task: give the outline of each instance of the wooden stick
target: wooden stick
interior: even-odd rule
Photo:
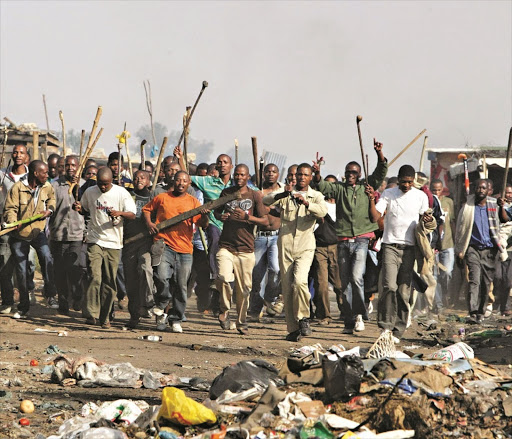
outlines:
[[[4,138],[3,139],[2,150],[0,162],[0,168],[2,168],[4,167],[4,163],[6,152],[6,147],[8,136],[7,131],[8,133],[8,130],[6,126],[4,126],[3,129]],[[5,176],[7,172],[3,174],[5,179]],[[2,179],[2,183],[3,185],[3,181]]]
[[[203,81],[202,86],[202,88],[194,104],[190,113],[190,115],[187,121],[187,123],[182,132],[178,141],[177,146],[180,147],[182,141],[184,136],[185,132],[189,125],[192,117],[200,99],[206,87],[208,87],[208,83],[207,81]]]
[[[366,167],[367,173],[369,169],[369,157],[367,153],[365,156],[365,161]]]
[[[140,145],[140,159],[141,165],[139,169],[144,170],[145,170],[145,160],[144,147],[147,142],[145,139],[143,139]]]
[[[251,138],[253,157],[254,166],[256,179],[256,184],[259,188],[260,183],[259,180],[258,165],[259,163],[258,158],[257,137],[251,137]]]
[[[132,181],[133,181],[133,168],[131,159],[128,146],[128,138],[129,137],[125,136],[125,141],[126,153],[128,162],[129,170],[129,174]],[[126,131],[126,123],[125,121],[124,127],[124,131]]]
[[[82,162],[79,166],[77,170],[77,174],[78,180],[82,174],[85,167],[85,165],[103,132],[103,128],[101,128],[92,144],[88,146],[82,158]],[[74,187],[78,184],[76,183],[72,183],[68,191],[69,194],[72,194]]]
[[[59,117],[61,121],[62,131],[62,144],[63,150],[62,157],[65,157],[66,155],[66,137],[64,119],[63,112],[61,111],[59,111]]]
[[[402,155],[405,151],[421,137],[426,131],[426,129],[424,129],[407,145],[403,148],[397,156],[389,163],[388,168]]]
[[[421,155],[420,157],[419,172],[421,172],[423,171],[424,155],[426,148],[428,137],[429,136],[425,136],[424,139]]]
[[[85,137],[85,130],[82,130],[81,132],[81,136],[79,152],[79,159],[78,163],[80,164],[80,163],[82,159],[83,153],[83,149]],[[81,177],[80,175],[79,178]]]
[[[503,182],[502,193],[502,197],[505,197],[505,192],[506,188],[509,169],[509,162],[511,157],[512,143],[512,128],[510,128],[509,135],[507,150],[504,178]]]
[[[204,210],[213,210],[231,201],[241,197],[239,191],[238,191],[207,203],[198,207],[156,224],[156,228],[160,231],[170,227],[199,214]],[[124,241],[125,245],[140,239],[150,236],[148,232],[142,232],[132,237],[131,237]]]
[[[38,160],[39,158],[39,132],[37,131],[33,131],[33,149],[32,160]]]
[[[187,106],[183,118],[184,135],[183,142],[183,153],[186,169],[184,170],[188,172],[188,153],[187,155],[189,129],[188,126],[188,119],[190,118],[191,108],[190,106]]]
[[[158,178],[164,154],[165,149],[168,141],[168,137],[164,137],[162,145],[160,150],[159,153],[155,170],[155,173],[152,186],[152,190],[154,193],[158,180]]]
[[[49,121],[48,116],[47,107],[46,103],[45,94],[42,95],[44,108],[45,114],[46,124],[48,133],[50,130],[49,125]]]
[[[235,166],[238,165],[238,161],[239,145],[238,139],[235,138],[234,140],[235,150]]]
[[[84,158],[87,156],[87,152],[90,148],[91,144],[93,143],[94,137],[99,121],[100,118],[102,114],[102,107],[98,106],[97,112],[95,117],[88,141],[88,142],[84,156],[80,165],[83,170],[83,164],[84,166],[86,160],[88,160]]]
[[[148,80],[143,82],[146,98],[146,103],[149,115],[150,115],[150,122],[151,130],[153,141],[153,145],[156,145],[157,142],[154,129],[153,116],[152,102],[151,89],[150,81]],[[146,87],[146,83],[147,81],[147,85]]]
[[[366,182],[368,178],[368,171],[366,167],[365,160],[365,156],[362,139],[361,131],[360,127],[360,123],[362,120],[362,116],[358,115],[357,117],[356,115],[356,122],[357,126],[360,149],[362,160],[362,164]]]

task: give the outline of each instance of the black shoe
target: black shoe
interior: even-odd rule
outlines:
[[[220,315],[218,316],[218,320],[222,329],[225,330],[229,330],[231,325],[229,314],[227,314],[225,320],[221,320]]]
[[[304,318],[300,320],[299,323],[300,332],[302,336],[308,336],[312,334],[312,329],[311,331],[310,323],[309,319],[305,318]]]
[[[245,324],[238,327],[237,326],[237,331],[238,331],[240,335],[248,335],[249,333],[249,329],[247,324]]]
[[[290,333],[286,336],[286,340],[288,341],[297,342],[301,340],[303,336],[302,335],[300,330],[296,330],[296,331]]]
[[[131,319],[130,317],[130,319],[125,326],[128,329],[136,329],[140,321],[140,319]]]

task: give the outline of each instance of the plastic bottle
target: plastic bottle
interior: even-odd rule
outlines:
[[[144,335],[146,336],[141,336],[137,338],[139,339],[146,340],[154,342],[158,342],[162,341],[162,336],[154,335]]]

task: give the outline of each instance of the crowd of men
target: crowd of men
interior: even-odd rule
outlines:
[[[512,291],[512,184],[502,196],[493,197],[492,181],[480,178],[458,214],[443,181],[429,179],[409,165],[402,166],[396,177],[387,177],[388,167],[381,142],[374,142],[377,164],[372,174],[363,177],[360,164],[352,160],[346,165],[343,178],[321,175],[320,161],[289,166],[285,181],[281,184],[276,164],[266,164],[259,189],[245,164],[234,165],[230,156],[221,153],[214,164],[186,165],[180,147],[162,161],[162,171],[155,177],[152,163],[146,161],[130,173],[122,167],[123,159],[118,152],[110,154],[106,167],[89,160],[82,175],[78,175],[78,157],[50,155],[46,162],[31,159],[25,145],[15,145],[9,167],[0,172],[4,229],[11,231],[0,236],[0,268],[1,312],[16,319],[27,318],[34,300],[34,252],[38,259],[44,283],[43,295],[48,306],[65,315],[72,310],[81,312],[86,324],[110,328],[115,316],[115,302],[128,308],[130,318],[124,326],[134,330],[143,318],[156,318],[156,330],[183,333],[189,294],[196,292],[198,312],[217,318],[222,330],[248,334],[249,323],[261,320],[265,312],[272,317],[284,313],[288,341],[297,341],[312,333],[311,321],[324,326],[332,321],[329,293],[334,292],[345,334],[364,332],[378,294],[377,322],[382,331],[389,331],[398,343],[414,317],[422,313],[440,314],[460,298],[459,289],[466,290],[469,321],[479,324],[494,311],[506,316],[511,314],[509,297]],[[169,227],[163,227],[163,221],[191,211],[196,213]],[[219,205],[211,211],[204,204],[220,199]],[[15,287],[19,292],[19,303],[15,305]],[[152,191],[154,178],[158,183]]]

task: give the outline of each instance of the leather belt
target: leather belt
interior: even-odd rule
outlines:
[[[265,237],[268,236],[274,236],[278,235],[279,231],[277,230],[273,231],[259,231],[257,232],[257,236]]]

